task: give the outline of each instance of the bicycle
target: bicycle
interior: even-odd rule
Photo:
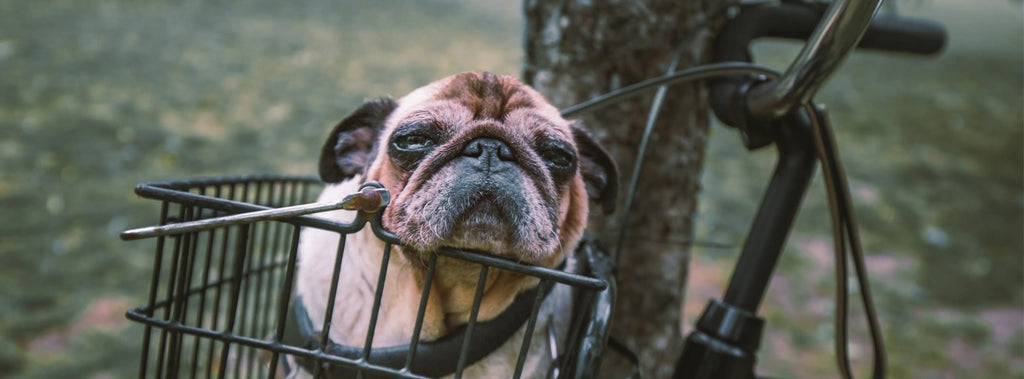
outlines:
[[[757,349],[764,324],[755,314],[818,159],[823,162],[836,235],[837,275],[845,279],[845,250],[849,243],[875,342],[875,374],[884,376],[884,350],[871,302],[849,197],[824,110],[811,104],[814,93],[855,46],[929,54],[941,48],[945,36],[940,26],[928,22],[897,19],[869,21],[880,1],[840,1],[831,4],[790,1],[744,5],[722,30],[716,49],[716,61],[726,62],[675,72],[627,87],[562,111],[566,118],[645,91],[687,81],[712,79],[712,107],[720,120],[739,129],[748,150],[776,145],[780,157],[723,300],[709,303],[676,366],[676,377],[753,377]],[[274,376],[280,355],[302,357],[356,370],[355,375],[418,377],[431,371],[417,360],[418,339],[414,336],[406,349],[396,353],[371,346],[373,328],[364,347],[329,346],[324,336],[318,346],[299,346],[283,342],[300,227],[314,227],[347,234],[368,224],[380,238],[392,245],[402,242],[381,226],[379,209],[387,204],[388,193],[371,190],[332,204],[308,204],[316,179],[279,176],[244,177],[188,180],[142,184],[135,190],[140,196],[162,200],[160,227],[125,232],[123,239],[157,236],[157,248],[148,304],[129,311],[127,317],[146,324],[139,377],[145,377],[152,363],[157,376],[197,375],[203,369],[208,377],[228,375]],[[574,316],[571,344],[551,373],[557,376],[590,377],[596,375],[606,345],[621,350],[608,336],[608,323],[614,301],[614,257],[589,244],[582,253],[588,269],[580,276],[455,250],[442,250],[436,254],[466,260],[488,266],[542,278],[542,285],[568,285],[583,289],[582,308]],[[767,36],[811,40],[784,76],[749,62],[748,45],[756,38]],[[845,280],[837,280],[836,348],[840,371],[845,377],[852,376],[845,358]],[[332,223],[305,215],[338,208],[360,210],[360,216],[351,224]],[[646,150],[650,130],[664,100],[664,90],[657,91],[639,153]],[[455,361],[455,376],[459,378],[470,344],[462,343]],[[632,199],[638,177],[633,174],[626,199]],[[257,356],[263,353],[271,354],[266,365]],[[526,348],[516,364],[521,368]]]

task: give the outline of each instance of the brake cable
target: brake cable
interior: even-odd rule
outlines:
[[[849,360],[847,325],[848,321],[847,256],[847,246],[849,246],[849,257],[854,266],[862,303],[867,321],[873,350],[872,378],[882,378],[886,377],[886,357],[884,344],[867,276],[866,266],[847,181],[839,158],[835,140],[826,111],[823,107],[807,103],[802,106],[809,116],[816,149],[820,159],[829,203],[834,240],[836,275],[835,343],[836,357],[841,376],[845,378],[853,378]]]

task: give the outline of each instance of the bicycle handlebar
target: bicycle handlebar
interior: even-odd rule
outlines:
[[[861,0],[859,1],[836,1],[831,4],[797,57],[780,80],[761,84],[751,89],[748,99],[748,110],[756,117],[776,118],[786,114],[795,106],[810,100],[823,84],[836,70],[857,44],[865,32],[881,0]]]
[[[859,41],[860,32],[877,5],[877,0],[862,1],[836,1],[828,9],[810,4],[783,3],[769,6],[761,5],[746,8],[723,27],[717,39],[713,58],[714,62],[737,61],[752,62],[749,45],[758,38],[771,37],[800,40],[810,40],[781,79],[743,90],[750,90],[749,97],[744,93],[742,101],[736,98],[737,90],[749,84],[747,79],[721,80],[712,84],[712,107],[720,120],[732,126],[743,128],[747,121],[736,117],[752,116],[761,119],[774,118],[786,113],[793,107],[813,97],[819,86],[835,71],[855,42],[860,48],[925,55],[936,53],[945,46],[946,32],[942,25],[934,21],[897,16],[882,15],[871,20]],[[736,104],[743,104],[746,109],[737,113]]]

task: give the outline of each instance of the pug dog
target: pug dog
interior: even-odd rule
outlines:
[[[482,72],[468,72],[446,78],[417,89],[398,100],[387,98],[367,102],[333,128],[321,151],[319,173],[326,185],[318,201],[335,201],[358,191],[362,182],[379,181],[392,197],[382,216],[383,225],[405,243],[391,249],[381,305],[372,343],[374,348],[409,344],[414,328],[430,254],[441,247],[466,250],[549,268],[574,267],[571,255],[583,236],[591,199],[610,212],[616,199],[618,173],[612,158],[582,126],[567,120],[541,94],[513,77]],[[361,347],[365,342],[385,245],[368,227],[346,236],[338,285],[330,288],[339,244],[339,233],[310,228],[303,230],[299,244],[295,296],[300,297],[311,324],[320,329],[331,290],[337,291],[329,335],[332,343]],[[419,340],[436,341],[469,321],[481,267],[477,264],[442,256],[437,261]],[[557,285],[543,300],[522,377],[546,376],[560,343],[564,345],[573,303],[569,286]],[[497,318],[520,294],[538,286],[538,278],[493,268],[486,279],[477,321],[485,321]],[[526,327],[522,327],[505,342],[481,360],[466,365],[465,377],[512,377]],[[318,215],[338,222],[352,222],[354,211],[333,211]]]

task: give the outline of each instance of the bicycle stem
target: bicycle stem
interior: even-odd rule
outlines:
[[[762,337],[764,320],[756,315],[758,307],[763,299],[776,264],[817,164],[817,158],[811,142],[810,115],[803,112],[792,112],[771,132],[779,155],[776,167],[750,230],[722,301],[712,300],[699,318],[694,329],[686,339],[682,354],[677,362],[674,378],[708,379],[715,378],[744,379],[753,377],[757,351]]]
[[[824,83],[833,75],[844,60],[854,49],[863,36],[882,0],[846,0],[833,2],[828,9],[798,56],[779,80],[759,84],[750,89],[747,99],[748,112],[756,118],[773,119],[783,116],[795,107],[811,100]]]
[[[751,226],[723,298],[724,303],[755,314],[762,300],[793,223],[816,167],[817,159],[813,146],[809,115],[804,112],[793,112],[784,119],[773,134],[778,154],[778,158],[774,171]]]

